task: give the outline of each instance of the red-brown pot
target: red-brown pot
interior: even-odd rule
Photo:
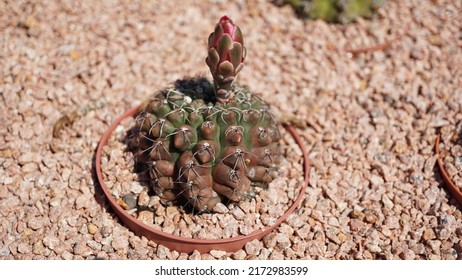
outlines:
[[[439,146],[440,142],[441,135],[438,135],[436,139],[435,150],[436,150],[437,158],[438,165],[444,181],[447,188],[451,194],[458,202],[458,203],[462,205],[462,193],[461,191],[455,184],[451,179],[447,172],[445,168],[442,160],[440,156]]]
[[[179,252],[190,253],[196,250],[201,253],[205,253],[214,250],[221,250],[229,252],[233,252],[243,248],[246,243],[255,239],[259,240],[279,226],[299,205],[305,193],[309,179],[309,163],[307,151],[300,137],[292,126],[286,125],[285,127],[291,134],[303,153],[304,161],[304,182],[296,199],[287,211],[272,225],[261,230],[257,230],[247,235],[243,235],[231,238],[217,239],[198,239],[188,238],[166,233],[156,229],[139,221],[127,213],[116,201],[106,186],[102,176],[101,161],[103,148],[107,143],[112,133],[121,121],[129,117],[134,117],[138,110],[138,107],[134,107],[117,118],[103,135],[96,152],[96,160],[95,164],[98,181],[112,208],[125,225],[136,234],[140,236],[144,236],[149,239],[168,248]]]

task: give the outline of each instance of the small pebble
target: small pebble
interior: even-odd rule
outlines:
[[[228,209],[225,205],[221,203],[217,203],[212,210],[217,213],[222,214],[228,213],[229,210]]]
[[[150,198],[147,192],[148,191],[141,191],[138,197],[138,206],[145,207],[149,205]]]
[[[135,194],[131,193],[126,195],[123,198],[123,200],[128,208],[128,209],[126,210],[135,208],[137,204],[137,202]]]
[[[433,229],[426,229],[423,234],[423,236],[422,236],[425,241],[431,240],[436,238],[435,231],[434,233]]]
[[[29,219],[28,226],[29,227],[32,229],[36,230],[42,227],[43,225],[43,219],[34,218],[30,220]]]
[[[209,252],[214,258],[219,259],[226,255],[226,252],[225,251],[217,250],[212,250]]]
[[[111,244],[114,249],[114,250],[118,251],[119,250],[124,250],[128,248],[129,243],[126,237],[120,236],[118,236],[113,239]]]
[[[52,235],[47,235],[49,236],[45,236],[43,240],[43,244],[48,248],[53,250],[60,242],[57,237],[56,237]]]
[[[98,231],[98,227],[95,225],[91,223],[89,225],[88,223],[87,229],[88,227],[88,231],[90,234],[94,234]]]
[[[149,225],[153,224],[154,220],[154,213],[150,211],[140,211],[138,215],[138,220],[142,221],[144,223]]]
[[[232,254],[232,258],[236,260],[244,260],[247,254],[246,253],[244,250],[241,249],[237,251]]]

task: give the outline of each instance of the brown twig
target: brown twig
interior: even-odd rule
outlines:
[[[384,50],[391,46],[394,43],[398,41],[402,38],[403,34],[401,34],[390,40],[384,41],[386,42],[381,43],[371,46],[359,48],[343,48],[343,50],[347,52],[352,54],[354,56],[359,55],[357,54],[372,52],[377,51]]]
[[[55,138],[59,138],[61,133],[61,130],[65,128],[64,127],[72,125],[78,118],[76,110],[63,116],[54,124],[53,129],[53,137]]]
[[[64,127],[72,125],[75,121],[87,114],[89,111],[98,109],[103,107],[107,102],[104,98],[100,100],[99,100],[86,104],[82,106],[76,110],[68,113],[63,116],[54,124],[53,129],[53,137],[55,138],[59,138],[61,133],[61,131]]]

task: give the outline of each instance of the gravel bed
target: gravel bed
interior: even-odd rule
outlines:
[[[459,121],[459,123],[455,125],[450,126],[446,126],[441,129],[440,156],[446,170],[449,176],[456,186],[462,191],[462,121]]]
[[[255,231],[274,225],[277,219],[284,214],[296,199],[303,183],[303,166],[301,150],[296,144],[290,134],[281,127],[280,130],[283,136],[281,143],[281,150],[284,157],[280,165],[278,177],[270,183],[267,188],[255,187],[256,196],[251,199],[237,204],[233,203],[226,205],[219,203],[213,209],[214,213],[197,213],[191,212],[187,205],[162,205],[159,197],[154,194],[146,182],[142,182],[142,175],[133,173],[135,165],[133,153],[127,150],[126,139],[130,129],[135,125],[134,118],[129,118],[122,122],[113,133],[103,150],[102,161],[102,168],[105,184],[119,204],[131,215],[142,222],[166,233],[184,237],[199,239],[219,239],[235,237],[250,234]]]
[[[0,1],[0,180],[0,259],[458,259],[462,259],[462,207],[445,189],[437,167],[434,146],[437,133],[446,127],[457,127],[462,119],[462,40],[461,1],[441,0],[388,0],[373,20],[362,20],[345,26],[316,21],[301,21],[289,6],[279,8],[267,1],[184,0],[180,6],[174,1],[54,1]],[[299,132],[308,147],[311,163],[310,182],[300,208],[268,236],[248,243],[238,252],[180,253],[136,235],[123,226],[109,207],[106,199],[95,181],[93,160],[99,139],[115,118],[153,93],[180,78],[198,75],[211,77],[204,62],[207,37],[215,23],[225,13],[242,28],[248,53],[245,66],[237,78],[238,83],[249,88],[270,103],[280,118],[297,123]],[[353,55],[344,50],[374,46],[388,41],[392,42],[383,49]],[[109,181],[124,178],[135,180],[130,169],[120,169]],[[59,132],[53,138],[53,126],[64,115],[72,116]]]

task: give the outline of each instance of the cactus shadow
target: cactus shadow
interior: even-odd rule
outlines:
[[[199,76],[197,77],[190,77],[182,79],[178,79],[178,80],[174,82],[174,89],[183,93],[192,98],[197,99],[203,99],[206,103],[211,102],[215,104],[216,100],[213,85],[211,82],[204,77]]]
[[[444,193],[448,200],[447,203],[452,206],[460,210],[462,210],[462,206],[453,196],[446,186],[446,184],[441,173],[439,166],[436,162],[433,168],[434,179],[438,182],[438,185],[442,192],[444,192]],[[431,214],[435,214],[435,215],[440,211],[441,203],[435,203],[429,210],[430,215]]]

